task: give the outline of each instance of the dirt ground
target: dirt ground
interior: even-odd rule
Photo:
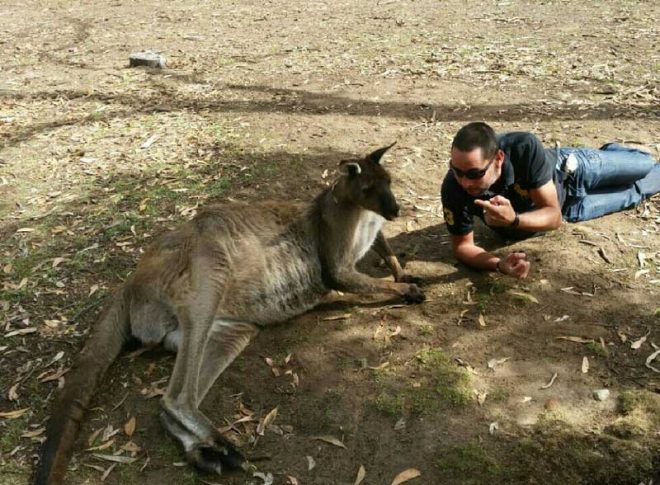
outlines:
[[[262,333],[217,382],[202,408],[256,463],[262,475],[203,476],[190,468],[157,419],[158,402],[173,366],[173,356],[158,350],[121,356],[103,382],[85,422],[67,484],[152,484],[354,484],[364,467],[364,484],[389,484],[405,470],[420,484],[544,483],[645,484],[660,480],[660,379],[660,359],[645,365],[660,341],[660,197],[632,210],[510,245],[478,226],[476,240],[500,254],[516,249],[529,253],[534,268],[525,282],[470,270],[453,260],[438,195],[453,134],[465,122],[484,119],[500,130],[532,130],[547,144],[597,146],[610,141],[626,142],[660,155],[659,2],[571,0],[477,2],[464,0],[296,1],[52,1],[4,2],[0,5],[0,373],[0,485],[28,482],[54,393],[76,355],[105,298],[131,272],[143,248],[160,233],[191,217],[199,206],[216,200],[310,199],[333,179],[338,161],[397,141],[385,160],[404,214],[385,229],[410,272],[423,278],[428,302],[407,307],[396,301],[339,294],[314,311]],[[128,54],[145,49],[161,51],[168,60],[165,70],[128,69]],[[361,268],[374,276],[389,276],[371,255]],[[256,428],[275,407],[278,414],[261,436]],[[604,402],[592,397],[598,388],[611,391]]]

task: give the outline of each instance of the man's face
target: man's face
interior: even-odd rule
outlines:
[[[500,149],[493,159],[488,160],[483,157],[481,147],[468,152],[464,152],[452,147],[451,155],[450,170],[452,170],[456,179],[462,188],[472,197],[477,197],[487,191],[500,177],[504,158],[504,154]]]

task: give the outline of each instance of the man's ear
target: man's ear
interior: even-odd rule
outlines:
[[[499,148],[496,154],[496,163],[498,168],[501,168],[505,159],[505,153],[500,149]]]
[[[352,161],[341,161],[340,164],[339,169],[342,174],[351,177],[357,175],[359,175],[362,171],[361,167],[360,167],[359,163]]]

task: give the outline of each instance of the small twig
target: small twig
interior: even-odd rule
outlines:
[[[129,395],[129,393],[126,393],[124,397],[113,407],[111,411],[115,411],[117,409],[125,402]]]
[[[602,247],[598,247],[598,254],[609,264],[613,263],[612,262],[612,261],[605,252],[603,248]]]
[[[100,298],[87,305],[77,312],[70,320],[75,322],[80,316],[81,316],[90,310],[96,307],[102,303],[104,298]]]

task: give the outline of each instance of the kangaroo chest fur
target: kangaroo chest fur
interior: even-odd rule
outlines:
[[[352,248],[352,252],[354,256],[353,264],[360,260],[369,250],[382,227],[385,221],[383,217],[371,211],[363,210],[360,214],[354,234]]]
[[[225,316],[253,322],[262,325],[283,321],[304,313],[317,305],[329,290],[323,282],[321,262],[318,253],[319,249],[314,242],[305,238],[296,240],[284,238],[274,243],[260,245],[260,251],[252,254],[249,262],[237,268],[232,276],[228,296],[219,309],[220,314],[227,309],[232,309],[233,314]],[[346,239],[346,246],[342,252],[346,255],[348,265],[353,265],[363,257],[371,247],[386,219],[373,212],[364,210],[360,212],[352,234]]]

